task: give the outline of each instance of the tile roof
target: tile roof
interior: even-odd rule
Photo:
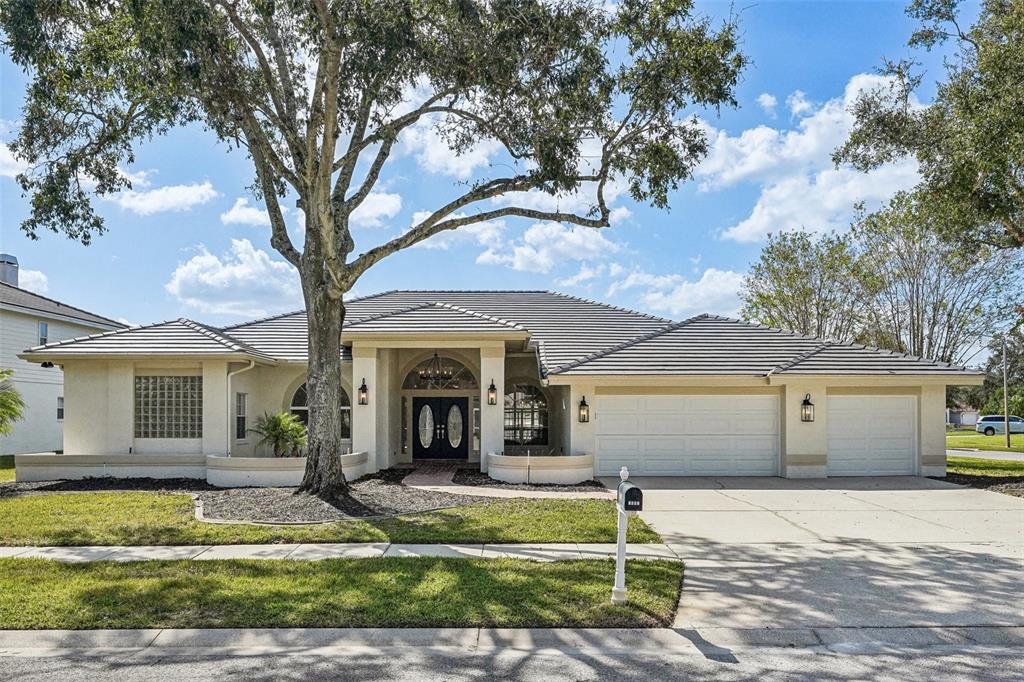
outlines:
[[[122,323],[57,301],[9,284],[4,282],[0,282],[0,304],[31,310],[72,319],[101,327],[118,329],[127,326]]]
[[[763,376],[782,374],[878,375],[895,374],[965,375],[977,372],[948,364],[893,352],[814,338],[738,320],[705,314],[697,316],[600,352],[558,369],[553,374],[578,375],[726,375]]]
[[[875,375],[970,375],[978,372],[938,362],[884,350],[814,338],[725,317],[702,315],[676,322],[552,292],[533,291],[394,291],[347,301],[344,333],[457,333],[527,335],[545,375],[712,375],[767,376],[784,374]],[[90,355],[186,355],[241,354],[260,359],[296,362],[307,361],[307,330],[304,310],[219,329],[183,319],[59,342],[27,351],[40,357]],[[351,348],[342,346],[342,359],[351,360]]]

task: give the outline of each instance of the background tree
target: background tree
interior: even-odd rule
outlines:
[[[13,428],[13,423],[23,419],[24,403],[20,394],[14,387],[11,380],[14,373],[12,369],[0,368],[0,435],[10,435]]]
[[[751,266],[740,293],[743,305],[741,311],[743,318],[770,326],[795,331],[805,335],[851,342],[860,328],[864,314],[864,302],[856,282],[858,275],[858,259],[846,236],[827,235],[816,238],[802,231],[770,235],[758,261]]]
[[[919,195],[900,193],[884,210],[863,217],[853,226],[852,236],[861,255],[860,289],[866,304],[867,315],[859,336],[863,342],[879,347],[961,365],[976,353],[980,340],[992,333],[998,323],[1012,316],[1015,301],[1010,296],[1020,296],[1022,260],[1019,253],[982,246],[967,248],[942,240],[934,211],[921,208]]]
[[[881,72],[892,77],[891,85],[862,93],[851,109],[856,121],[848,141],[832,156],[837,164],[847,162],[864,171],[908,155],[917,159],[922,179],[915,190],[922,204],[939,217],[929,225],[946,237],[969,243],[983,243],[1003,247],[1024,247],[1024,29],[1024,3],[1019,0],[983,0],[978,21],[970,28],[963,26],[959,12],[961,0],[913,0],[906,13],[922,23],[909,40],[910,47],[931,50],[952,41],[954,49],[945,61],[945,80],[940,83],[932,105],[922,107],[914,96],[924,77],[912,61],[887,62]]]
[[[971,394],[962,397],[962,402],[979,410],[984,414],[1003,414],[1003,337],[1007,342],[1007,360],[1010,414],[1024,416],[1024,327],[1018,326],[1010,331],[994,335],[987,346],[988,356],[984,365],[985,379],[983,386],[973,387]]]
[[[124,168],[140,143],[179,125],[197,122],[248,153],[255,171],[254,187],[269,212],[273,247],[298,270],[309,321],[309,459],[302,488],[330,498],[346,491],[340,460],[340,337],[344,314],[343,298],[364,272],[385,257],[446,230],[507,216],[556,221],[592,229],[609,226],[608,183],[621,182],[634,200],[665,208],[670,190],[689,178],[708,148],[700,124],[683,116],[689,107],[734,105],[733,90],[745,60],[737,51],[736,27],[730,22],[717,29],[693,14],[691,0],[623,0],[610,11],[599,0],[160,0],[8,0],[0,5],[0,24],[9,56],[31,73],[20,133],[11,147],[31,168],[18,178],[33,208],[22,227],[31,237],[48,228],[86,243],[104,228],[89,199],[130,187]],[[483,139],[498,142],[506,154],[485,178],[458,187],[405,233],[357,254],[348,220],[375,187],[403,129],[429,119],[453,150],[461,153]],[[579,191],[590,197],[590,209],[577,213],[532,208],[523,195],[530,190],[554,195]],[[297,248],[288,232],[280,202],[287,196],[305,214],[304,244]]]

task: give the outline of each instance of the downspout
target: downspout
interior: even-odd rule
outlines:
[[[228,420],[226,432],[226,456],[230,458],[231,454],[232,427],[235,415],[232,412],[232,378],[236,375],[246,372],[254,368],[256,362],[250,359],[247,366],[233,371],[229,371],[227,375],[227,412]]]

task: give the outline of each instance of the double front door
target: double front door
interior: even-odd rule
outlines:
[[[468,427],[468,397],[413,397],[413,459],[468,459],[469,448]]]

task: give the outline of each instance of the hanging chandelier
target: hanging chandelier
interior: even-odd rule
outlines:
[[[422,381],[434,383],[447,382],[453,377],[453,371],[452,367],[443,363],[436,352],[435,352],[431,360],[419,370],[419,376]]]

